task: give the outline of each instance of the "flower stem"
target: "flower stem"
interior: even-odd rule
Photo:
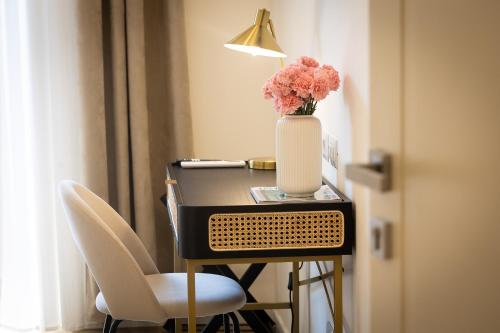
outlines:
[[[304,101],[306,102],[294,112],[293,115],[311,115],[315,112],[317,103],[318,102],[311,98],[308,99]]]

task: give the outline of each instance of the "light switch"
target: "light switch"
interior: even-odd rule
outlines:
[[[391,255],[391,245],[392,241],[391,236],[391,224],[387,221],[380,219],[376,218],[372,218],[370,222],[371,244],[371,253],[375,256],[381,259],[390,259]]]

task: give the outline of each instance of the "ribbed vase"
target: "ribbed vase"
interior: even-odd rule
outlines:
[[[316,117],[308,115],[289,115],[279,119],[276,126],[276,166],[277,186],[279,190],[285,193],[289,196],[300,197],[310,196],[321,187],[322,183],[321,138],[321,123]]]

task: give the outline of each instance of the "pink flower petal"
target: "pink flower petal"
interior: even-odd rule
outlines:
[[[297,61],[297,63],[303,65],[307,67],[311,67],[315,68],[319,66],[319,63],[314,59],[310,57],[305,56],[301,56]]]

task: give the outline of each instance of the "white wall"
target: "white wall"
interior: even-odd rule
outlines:
[[[335,169],[323,161],[323,175],[358,203],[367,201],[367,190],[359,189],[353,190],[350,183],[344,177],[344,165],[353,161],[365,161],[367,156],[369,114],[368,49],[369,45],[368,32],[368,0],[342,1],[273,0],[271,14],[275,24],[279,42],[289,57],[287,63],[292,62],[301,55],[313,56],[321,63],[330,64],[340,71],[342,82],[341,89],[320,103],[315,115],[321,120],[323,129],[337,137],[339,145],[339,168]],[[345,324],[350,332],[360,332],[364,321],[367,322],[366,307],[362,302],[354,304],[353,299],[367,300],[369,296],[367,281],[368,253],[367,245],[368,230],[366,226],[367,214],[363,209],[367,206],[360,204],[357,210],[357,244],[356,263],[349,257],[344,257],[344,314],[346,318]],[[302,304],[308,308],[301,318],[309,316],[309,327],[300,326],[302,332],[325,332],[327,320],[331,317],[321,283],[317,283],[305,290],[310,294],[308,302]],[[281,265],[278,270],[277,280],[281,283],[290,269],[287,265]],[[288,311],[280,311],[279,315],[287,328],[290,320]],[[314,264],[310,264],[310,274],[317,274]],[[278,293],[278,298],[283,298],[286,294]]]
[[[189,73],[190,95],[193,127],[194,152],[196,157],[207,158],[246,159],[258,156],[274,156],[274,133],[275,115],[270,102],[263,99],[261,89],[264,83],[279,67],[277,60],[272,58],[256,57],[224,48],[222,45],[253,24],[257,8],[269,7],[270,0],[213,0],[209,1],[187,0],[184,3]]]

